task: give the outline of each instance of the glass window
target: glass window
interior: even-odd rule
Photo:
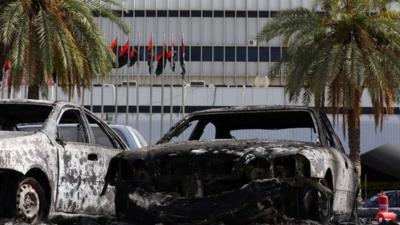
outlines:
[[[178,17],[178,13],[180,13],[176,10],[172,10],[170,11],[169,12],[169,17]]]
[[[235,11],[225,11],[225,17],[235,17]]]
[[[95,144],[110,148],[114,148],[117,149],[118,147],[116,143],[117,142],[114,142],[112,137],[108,135],[103,126],[92,116],[86,113],[85,113],[93,133]]]
[[[258,60],[258,48],[256,47],[249,47],[248,50],[248,61],[251,62],[257,62]]]
[[[160,17],[166,17],[167,15],[167,11],[165,10],[158,10],[157,12],[157,16]]]
[[[246,11],[237,11],[236,14],[237,17],[246,17]]]
[[[146,17],[155,17],[156,15],[156,11],[154,10],[147,10],[146,13]]]
[[[124,132],[122,132],[119,128],[116,127],[112,128],[124,142],[128,145],[129,145],[129,143],[124,134]],[[137,146],[135,141],[130,142],[135,146],[130,146],[130,148],[138,148],[138,146]]]
[[[225,55],[225,61],[235,61],[235,48],[233,47],[226,47],[225,50],[226,48],[225,52],[226,50]]]
[[[191,16],[194,17],[201,17],[202,13],[202,12],[198,10],[195,10],[191,12]]]
[[[135,17],[144,17],[145,16],[145,12],[142,10],[136,10],[135,13]]]
[[[260,11],[259,13],[259,17],[262,18],[268,18],[269,16],[269,11]]]
[[[212,47],[203,47],[203,61],[212,61]]]
[[[180,17],[190,17],[190,11],[186,10],[181,11],[178,13],[180,13]]]
[[[223,17],[224,16],[224,12],[222,11],[214,11],[214,17]]]
[[[247,57],[245,56],[247,56],[246,53],[246,47],[237,47],[237,61],[245,62]]]
[[[271,62],[279,62],[281,58],[281,48],[279,47],[271,47]]]
[[[86,130],[82,121],[81,115],[79,110],[73,109],[69,109],[71,110],[67,110],[63,113],[58,125],[57,124],[58,137],[62,140],[66,142],[88,143],[88,139],[89,141],[87,130]]]
[[[214,47],[214,61],[223,61],[224,57],[223,58],[224,54],[224,48],[222,47]]]
[[[267,47],[260,47],[259,53],[260,55],[260,61],[263,62],[268,62],[269,60],[269,48]]]
[[[257,18],[258,15],[257,11],[248,11],[247,14],[248,12],[248,17],[251,18]]]
[[[200,61],[201,57],[201,50],[200,52],[201,48],[199,47],[191,47],[191,60],[194,61]]]
[[[202,12],[203,13],[203,17],[212,17],[212,11],[207,10]]]

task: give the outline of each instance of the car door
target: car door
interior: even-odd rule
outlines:
[[[79,108],[67,107],[62,110],[59,118],[57,128],[57,141],[62,146],[59,150],[59,173],[58,188],[56,204],[56,211],[70,213],[95,213],[96,206],[100,192],[94,187],[97,180],[97,174],[95,173],[96,165],[96,152],[91,147],[88,127]]]
[[[127,147],[118,139],[117,135],[112,129],[92,115],[87,112],[84,113],[89,124],[89,129],[91,130],[92,140],[92,145],[91,147],[93,152],[96,152],[97,157],[97,161],[94,165],[94,169],[96,178],[96,183],[94,187],[100,195],[105,183],[105,177],[111,158]],[[105,195],[97,199],[97,207],[98,211],[102,214],[108,214],[110,215],[115,213],[114,202],[115,192],[113,187],[109,187],[106,191]]]

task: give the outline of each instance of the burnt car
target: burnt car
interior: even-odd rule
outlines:
[[[357,175],[326,115],[305,107],[257,107],[238,107],[208,110],[194,113],[187,116],[170,129],[157,144],[138,151],[120,153],[112,159],[106,177],[106,185],[116,186],[115,206],[118,216],[141,223],[188,224],[217,224],[278,223],[308,219],[323,223],[347,221],[352,220],[357,188]]]
[[[113,130],[89,111],[79,106],[64,102],[51,102],[28,100],[2,100],[0,104],[0,213],[2,217],[16,217],[25,223],[34,224],[50,214],[64,213],[75,214],[114,214],[114,192],[110,188],[104,197],[100,197],[108,164],[113,156],[128,148]],[[92,127],[98,127],[95,136]]]

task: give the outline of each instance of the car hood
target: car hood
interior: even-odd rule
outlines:
[[[145,159],[157,157],[161,157],[165,155],[188,154],[198,155],[207,154],[215,154],[223,152],[236,155],[240,157],[249,154],[253,154],[257,156],[274,157],[297,154],[301,152],[306,152],[308,153],[313,152],[326,151],[321,145],[305,142],[281,140],[272,141],[250,140],[234,140],[230,139],[228,140],[219,140],[197,141],[188,141],[175,144],[170,143],[150,146],[134,151],[124,152],[117,155],[116,158],[123,158],[127,159],[140,158]]]

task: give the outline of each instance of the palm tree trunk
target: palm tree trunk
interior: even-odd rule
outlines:
[[[359,117],[354,110],[350,110],[348,113],[348,134],[349,142],[350,154],[350,158],[352,161],[359,175],[360,175],[361,168],[360,157],[360,121]]]
[[[28,99],[39,99],[39,85],[33,84],[34,85],[30,85],[28,89]]]
[[[350,154],[350,158],[353,164],[358,176],[357,183],[359,188],[361,184],[361,170],[360,147],[360,121],[361,107],[360,103],[361,97],[361,92],[355,89],[354,96],[354,105],[353,103],[354,108],[349,110],[347,113],[348,123],[348,134]],[[362,200],[360,191],[357,197],[357,200],[360,204]]]

